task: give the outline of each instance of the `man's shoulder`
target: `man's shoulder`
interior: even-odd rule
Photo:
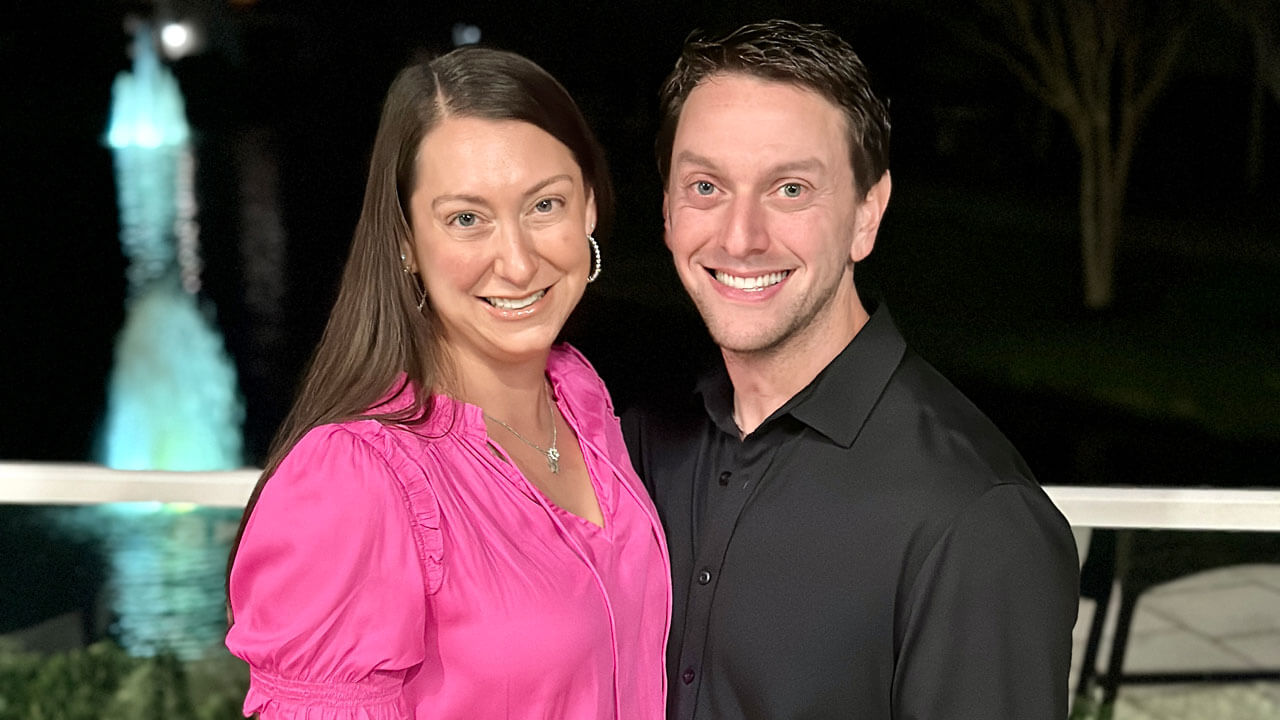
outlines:
[[[914,352],[908,351],[886,387],[867,430],[883,442],[873,443],[879,451],[901,456],[908,466],[931,470],[931,477],[945,478],[952,482],[966,481],[983,486],[1008,482],[1037,484],[1025,461],[1005,435],[977,405],[933,366]]]
[[[699,395],[690,390],[684,393],[674,392],[648,397],[623,409],[620,415],[622,430],[632,465],[653,493],[670,478],[684,477],[691,473],[690,465],[696,458],[701,439],[709,421],[701,404]]]
[[[694,442],[705,429],[708,420],[699,395],[691,390],[683,393],[674,392],[665,394],[660,397],[650,397],[633,403],[622,410],[621,415],[624,434],[629,446],[635,443],[673,449]]]
[[[884,391],[872,416],[854,446],[859,467],[876,469],[861,479],[869,481],[862,490],[885,501],[904,529],[919,537],[939,537],[961,519],[994,506],[1007,507],[1009,503],[1029,509],[1035,515],[1066,529],[1066,524],[1021,454],[994,422],[961,391],[929,363],[909,350]]]

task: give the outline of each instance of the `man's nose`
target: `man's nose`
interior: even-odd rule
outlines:
[[[730,205],[727,226],[724,230],[723,241],[724,248],[731,256],[742,257],[764,251],[768,243],[768,236],[765,225],[764,210],[757,199],[739,195]]]

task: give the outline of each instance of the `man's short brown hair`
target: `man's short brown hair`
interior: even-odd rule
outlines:
[[[772,20],[745,25],[721,38],[711,38],[697,30],[686,39],[681,55],[660,92],[661,123],[656,143],[657,164],[665,187],[668,180],[675,132],[685,101],[692,90],[707,78],[721,74],[743,74],[777,82],[791,83],[813,90],[840,108],[846,119],[851,163],[858,197],[862,198],[887,170],[890,126],[886,104],[871,90],[868,70],[847,42],[821,25],[799,23],[783,20]]]

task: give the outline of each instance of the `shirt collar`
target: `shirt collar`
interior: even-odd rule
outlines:
[[[887,308],[882,304],[872,312],[867,323],[841,352],[807,385],[764,421],[754,434],[788,415],[843,447],[851,446],[904,355],[906,345]],[[696,389],[702,395],[707,415],[720,430],[736,437],[739,431],[733,419],[733,389],[725,368],[721,363],[713,372],[700,380]]]
[[[594,434],[609,426],[615,411],[594,370],[582,355],[569,344],[553,346],[547,362],[547,376],[554,392],[554,398],[562,411],[574,416],[575,428]],[[430,399],[431,411],[426,421],[419,427],[431,436],[441,436],[451,433],[457,433],[476,442],[487,442],[488,437],[483,410],[478,406],[458,400],[446,394],[436,393]],[[380,412],[394,412],[408,408],[413,402],[416,386],[401,371],[388,394],[373,408]],[[593,396],[593,388],[598,386],[604,403],[584,402],[583,398]]]

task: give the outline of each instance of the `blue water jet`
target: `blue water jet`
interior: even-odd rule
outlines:
[[[243,467],[243,408],[235,369],[213,319],[212,303],[199,297],[201,268],[195,175],[196,160],[182,94],[175,77],[158,58],[151,27],[134,27],[132,71],[121,72],[113,83],[110,122],[105,139],[113,155],[120,216],[120,240],[128,262],[124,325],[118,334],[96,459],[110,468],[135,470],[210,471]],[[225,624],[222,587],[226,556],[239,514],[238,509],[196,508],[189,504],[119,503],[83,508],[67,521],[97,539],[110,566],[103,606],[95,612],[101,626],[132,655],[151,655],[167,650],[189,659],[220,650]]]
[[[158,58],[150,28],[142,25],[134,34],[132,71],[120,72],[113,83],[111,117],[106,139],[113,152],[120,216],[120,239],[128,261],[125,321],[117,339],[98,459],[111,468],[141,470],[226,470],[243,466],[243,406],[238,389],[235,369],[211,317],[210,304],[199,299],[200,265],[191,133],[177,80]]]

